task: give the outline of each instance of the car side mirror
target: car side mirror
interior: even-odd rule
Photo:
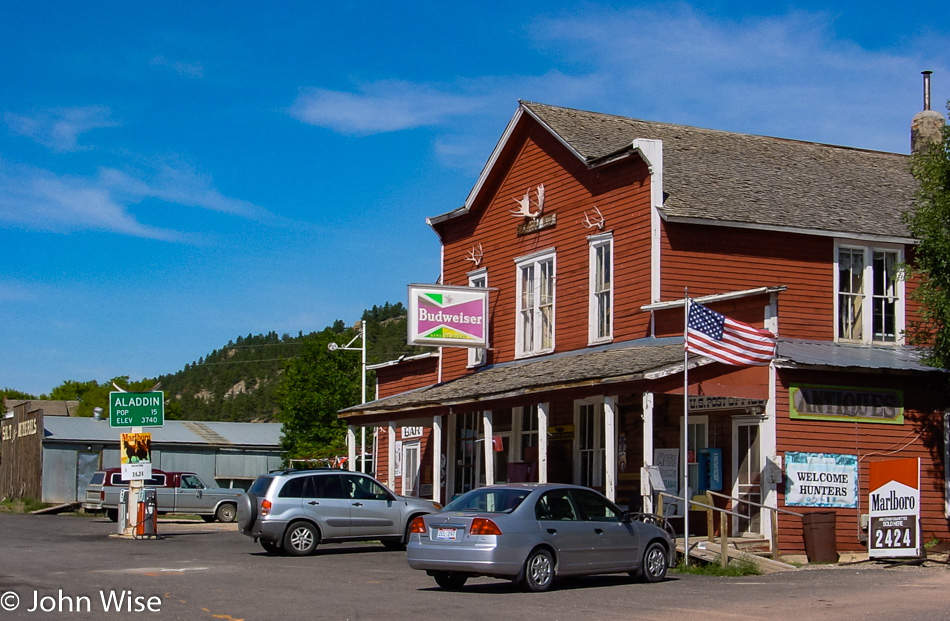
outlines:
[[[623,523],[627,524],[632,522],[631,512],[627,511],[623,511],[620,516],[620,520],[622,524]]]

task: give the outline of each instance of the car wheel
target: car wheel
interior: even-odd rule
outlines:
[[[468,575],[463,573],[451,572],[443,572],[434,572],[433,576],[436,582],[442,589],[452,591],[458,590],[462,588],[468,579]]]
[[[658,582],[664,579],[667,572],[668,564],[668,556],[664,547],[659,542],[653,542],[647,547],[642,560],[640,575],[645,582]]]
[[[549,590],[553,584],[554,576],[554,560],[552,554],[546,549],[540,548],[535,550],[531,553],[526,561],[524,568],[524,584],[530,591],[541,592]]]
[[[219,506],[216,511],[214,516],[219,522],[226,523],[234,522],[237,512],[236,504],[224,503]]]
[[[280,544],[261,539],[260,542],[261,545],[265,551],[271,554],[280,554],[283,550]]]
[[[289,554],[295,556],[299,556],[312,555],[315,551],[319,542],[319,534],[316,528],[312,525],[306,522],[296,522],[289,526],[284,536],[283,543],[284,550]]]
[[[113,522],[117,522],[118,520],[118,510],[116,509],[108,509],[106,512],[108,518]]]

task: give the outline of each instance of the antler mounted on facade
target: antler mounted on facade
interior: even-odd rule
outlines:
[[[466,256],[464,260],[473,262],[475,267],[479,267],[481,262],[483,258],[483,248],[481,243],[479,243],[473,247]]]
[[[516,217],[526,217],[534,219],[540,217],[543,211],[544,203],[544,185],[540,184],[535,188],[536,199],[535,204],[538,210],[532,213],[531,206],[530,189],[526,191],[523,198],[519,199],[513,199],[520,207],[509,212]]]
[[[585,210],[584,219],[582,223],[586,228],[596,228],[599,230],[603,230],[605,223],[605,218],[596,206],[593,208],[594,214],[593,218]]]

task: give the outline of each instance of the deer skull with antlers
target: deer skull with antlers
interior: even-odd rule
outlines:
[[[464,260],[473,262],[475,267],[479,267],[481,262],[483,258],[483,248],[481,243],[479,243],[473,247],[466,256]]]
[[[596,228],[599,230],[603,230],[605,223],[605,218],[596,206],[592,209],[594,210],[594,215],[593,219],[585,210],[584,219],[582,223],[586,228]]]
[[[534,219],[540,217],[543,211],[544,203],[544,185],[540,183],[535,190],[537,199],[535,203],[538,211],[532,213],[531,209],[532,207],[530,193],[530,189],[526,191],[523,198],[519,199],[512,199],[521,206],[517,209],[509,212],[516,217],[526,217]]]

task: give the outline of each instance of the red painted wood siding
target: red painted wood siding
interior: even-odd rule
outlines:
[[[588,346],[589,236],[601,232],[582,225],[585,213],[597,207],[605,218],[605,230],[614,232],[614,341],[619,341],[648,336],[649,316],[638,309],[649,302],[650,179],[645,164],[636,157],[591,171],[535,123],[522,122],[506,144],[507,157],[500,157],[496,175],[489,178],[471,213],[438,226],[444,248],[444,284],[468,286],[468,273],[476,267],[464,258],[475,245],[481,244],[484,254],[481,267],[487,268],[488,286],[499,289],[491,294],[490,334],[492,349],[489,360],[496,363],[515,359],[516,311],[516,258],[547,249],[556,251],[555,293],[555,351],[579,350]],[[556,214],[556,226],[518,237],[516,228],[527,219],[515,217],[509,212],[517,207],[515,200],[543,183],[545,187],[544,215]],[[466,373],[467,351],[448,347],[443,350],[443,380]]]
[[[882,374],[876,384],[871,384],[867,375],[834,374],[834,384],[838,386],[871,386],[903,390],[905,408],[903,425],[856,422],[812,421],[790,418],[789,387],[793,384],[828,384],[827,374],[782,371],[777,386],[777,455],[784,455],[786,451],[844,454],[857,454],[859,461],[859,509],[786,507],[784,487],[779,487],[779,506],[801,513],[832,510],[836,512],[836,538],[839,551],[859,551],[867,549],[857,537],[859,514],[868,512],[868,490],[869,462],[888,459],[921,458],[921,474],[922,542],[950,537],[950,526],[944,513],[944,473],[941,455],[942,448],[943,416],[938,403],[921,400],[920,395],[936,395],[935,387],[919,380],[913,382]],[[791,516],[779,515],[779,546],[785,553],[804,552],[801,519]]]
[[[376,373],[379,399],[402,393],[407,391],[436,383],[438,379],[438,356],[419,360],[405,362],[376,369]]]

